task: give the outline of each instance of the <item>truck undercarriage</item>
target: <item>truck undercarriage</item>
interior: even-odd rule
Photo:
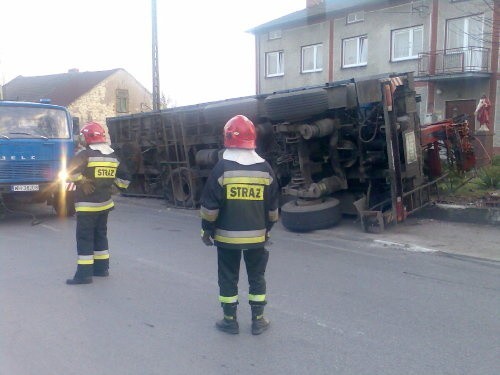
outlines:
[[[141,196],[162,197],[176,207],[197,208],[204,182],[223,151],[222,129],[227,120],[237,114],[246,115],[255,123],[258,135],[257,152],[272,164],[282,190],[281,220],[284,226],[291,231],[307,231],[331,227],[338,223],[343,215],[358,215],[364,231],[382,231],[387,224],[404,221],[407,215],[430,203],[436,183],[442,176],[440,166],[443,150],[446,156],[444,160],[462,170],[470,169],[474,164],[473,150],[468,141],[468,126],[466,120],[439,123],[430,128],[420,125],[417,109],[417,98],[411,73],[383,75],[364,79],[329,83],[321,87],[301,88],[271,94],[240,98],[120,117],[108,118],[107,122],[113,146],[134,177],[128,194]]]

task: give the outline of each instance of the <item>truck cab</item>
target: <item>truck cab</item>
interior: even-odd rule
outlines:
[[[66,108],[60,106],[42,103],[0,101],[0,202],[2,206],[12,200],[24,203],[39,203],[46,202],[54,207],[56,213],[62,216],[69,216],[74,214],[74,184],[66,182],[67,174],[66,166],[69,160],[74,154],[73,122],[69,112]]]

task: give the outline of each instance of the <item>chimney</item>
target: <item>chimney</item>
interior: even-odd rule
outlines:
[[[306,8],[312,8],[319,5],[324,5],[325,0],[306,0]]]

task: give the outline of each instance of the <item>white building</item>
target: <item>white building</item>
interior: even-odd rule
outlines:
[[[460,114],[468,115],[472,128],[477,130],[480,124],[475,124],[474,111],[482,94],[486,94],[492,103],[490,131],[487,138],[495,147],[500,148],[499,61],[500,1],[482,0],[306,0],[306,8],[271,21],[250,30],[255,36],[257,61],[256,68],[257,93],[269,93],[304,86],[315,86],[330,82],[391,72],[415,72],[416,90],[421,97],[420,116],[423,122],[434,122]]]

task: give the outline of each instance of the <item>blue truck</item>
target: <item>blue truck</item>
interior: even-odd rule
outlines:
[[[45,202],[53,207],[59,216],[70,216],[74,214],[74,184],[67,181],[67,172],[66,168],[70,159],[74,154],[75,144],[74,139],[73,120],[68,110],[60,106],[44,103],[39,103],[0,101],[0,212],[8,207],[9,202],[34,203],[41,203]]]

